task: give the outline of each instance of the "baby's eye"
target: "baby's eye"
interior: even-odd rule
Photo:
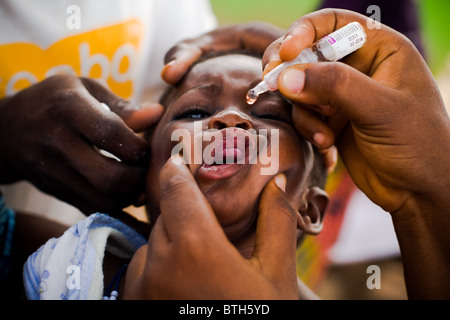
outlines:
[[[210,112],[197,107],[193,108],[191,108],[187,110],[181,112],[177,115],[175,116],[175,120],[184,119],[194,119],[196,120],[206,118],[210,116],[211,115]]]
[[[253,115],[261,119],[266,119],[280,121],[289,123],[291,122],[290,117],[286,112],[278,112],[275,110],[265,110],[263,111],[253,112]]]
[[[209,116],[209,113],[205,112],[201,110],[197,110],[197,111],[190,112],[185,115],[185,118],[196,119],[200,119],[205,118]]]
[[[292,105],[276,94],[269,94],[264,97],[259,101],[255,103],[251,110],[252,115],[258,118],[279,121],[284,122],[290,124],[292,123],[291,117],[292,109]]]

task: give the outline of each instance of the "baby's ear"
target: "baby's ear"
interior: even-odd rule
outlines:
[[[316,235],[320,233],[322,229],[323,225],[323,220],[329,201],[328,194],[322,189],[318,187],[310,187],[307,192],[305,196],[305,200],[304,205],[300,207],[297,213],[297,224],[300,229],[305,233],[312,235]]]

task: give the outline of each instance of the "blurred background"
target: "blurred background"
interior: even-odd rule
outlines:
[[[307,238],[297,253],[297,268],[299,277],[307,284],[323,299],[379,299],[396,300],[407,299],[400,254],[390,215],[373,204],[354,186],[343,165],[339,163],[338,167],[328,180],[327,190],[332,200],[325,218],[324,229],[319,236]],[[366,9],[371,5],[379,5],[381,22],[388,25],[408,36],[419,49],[436,79],[448,111],[450,104],[450,43],[449,39],[450,27],[448,16],[450,9],[450,1],[442,0],[382,0],[275,0],[210,0],[220,26],[258,20],[268,22],[286,29],[294,21],[301,16],[322,7],[329,7],[349,9],[370,16],[374,13]],[[369,289],[367,283],[373,275],[369,268],[372,264],[379,267],[379,289]]]
[[[291,23],[301,16],[315,10],[322,5],[322,1],[318,0],[279,0],[275,1],[269,0],[211,0],[212,7],[218,19],[220,25],[232,24],[258,20],[272,23],[283,28],[288,28]],[[436,75],[448,66],[448,62],[450,50],[450,42],[444,39],[449,39],[450,25],[449,17],[450,7],[450,1],[444,0],[417,0],[408,2],[414,2],[417,7],[420,29],[427,52],[427,61],[431,69]],[[383,6],[380,4],[381,12],[381,21],[383,24]],[[376,4],[381,1],[369,1],[368,4]],[[350,1],[342,1],[343,4],[348,4]],[[341,1],[333,1],[333,4],[337,4]],[[353,1],[361,3],[365,1]],[[391,2],[402,2],[397,0]]]

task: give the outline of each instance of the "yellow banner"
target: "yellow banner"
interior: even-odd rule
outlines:
[[[143,37],[143,28],[140,21],[133,19],[124,22],[68,37],[61,40],[44,49],[32,43],[13,43],[0,45],[0,97],[9,96],[21,90],[50,76],[58,74],[70,74],[82,77],[89,77],[103,80],[113,92],[126,99],[131,97],[133,93],[133,85],[140,44]]]

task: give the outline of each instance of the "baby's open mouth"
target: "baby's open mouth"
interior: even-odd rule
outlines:
[[[198,173],[201,177],[214,180],[227,178],[235,174],[244,166],[251,163],[251,159],[256,156],[256,137],[247,131],[239,128],[227,128],[222,130],[215,132],[212,139],[213,141],[206,146],[203,155],[203,162]]]
[[[235,137],[234,141],[223,141],[223,146],[221,147],[218,145],[212,149],[210,156],[205,159],[203,164],[206,166],[211,166],[227,164],[244,164],[246,160],[248,152],[248,146],[249,144],[246,140],[244,143],[240,143]]]

